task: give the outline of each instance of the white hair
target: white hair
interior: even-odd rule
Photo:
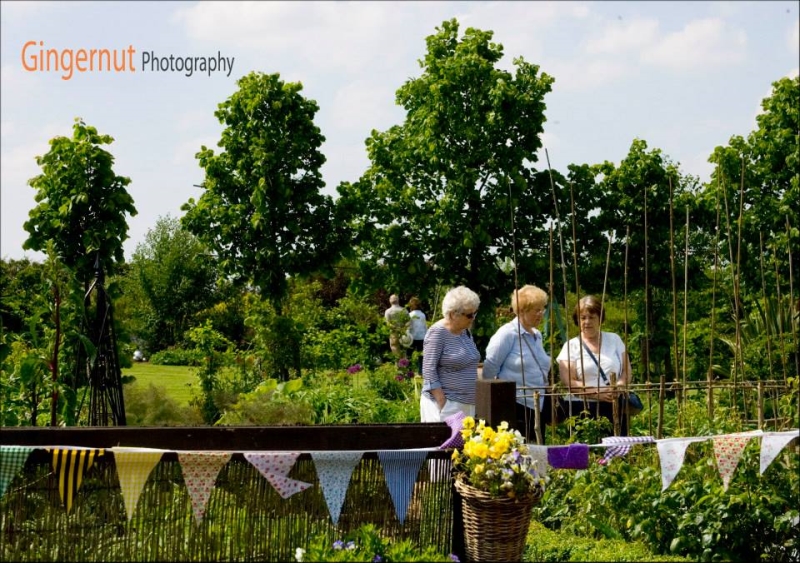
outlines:
[[[464,286],[459,286],[449,290],[443,299],[442,304],[443,317],[447,318],[456,312],[473,311],[477,310],[480,304],[480,298],[475,292]]]
[[[398,295],[394,294],[392,294],[391,296],[390,294],[389,300],[390,304],[395,305],[395,304],[399,304],[399,299]]]

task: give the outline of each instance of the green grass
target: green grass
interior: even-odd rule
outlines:
[[[129,385],[145,388],[152,383],[155,387],[165,387],[167,396],[173,399],[181,406],[188,406],[191,395],[190,385],[198,385],[196,373],[197,367],[157,365],[146,363],[136,363],[130,368],[122,368],[122,376],[133,376],[137,379]]]

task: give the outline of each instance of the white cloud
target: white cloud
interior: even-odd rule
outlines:
[[[642,52],[641,58],[643,62],[670,67],[677,70],[688,69],[698,69],[741,62],[744,58],[748,39],[744,31],[731,27],[719,18],[709,18],[690,22],[679,32],[669,34],[656,44]]]
[[[282,57],[294,57],[317,68],[333,72],[337,71],[354,72],[380,57],[382,64],[393,63],[401,58],[401,53],[393,54],[384,45],[404,45],[402,28],[419,18],[414,9],[398,10],[398,5],[392,3],[346,2],[245,2],[238,4],[214,2],[200,2],[191,7],[177,10],[173,20],[184,25],[189,36],[194,39],[239,47],[254,54],[269,53],[271,58]]]
[[[800,68],[796,67],[790,71],[788,72],[786,76],[790,78],[796,78],[800,73]]]
[[[788,40],[788,44],[790,52],[797,53],[800,48],[800,20],[798,20],[789,34]]]
[[[630,70],[630,66],[618,59],[613,60],[607,59],[593,60],[579,59],[555,61],[544,71],[556,77],[552,92],[592,90],[623,78]]]
[[[610,54],[625,53],[654,44],[658,36],[659,24],[658,20],[647,18],[635,18],[631,20],[619,21],[612,21],[606,24],[599,34],[588,39],[583,47],[588,54]]]

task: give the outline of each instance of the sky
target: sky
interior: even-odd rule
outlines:
[[[800,57],[800,2],[605,2],[428,2],[304,2],[0,2],[0,258],[42,260],[44,255],[21,248],[28,235],[22,226],[37,203],[28,181],[41,172],[34,158],[48,152],[50,138],[70,136],[76,116],[115,140],[104,148],[115,156],[114,173],[131,178],[128,188],[139,214],[128,218],[129,230],[124,249],[128,259],[160,217],[181,217],[181,204],[202,194],[203,172],[194,156],[203,145],[215,149],[223,128],[213,113],[237,88],[237,80],[253,71],[280,74],[282,81],[303,83],[302,94],[320,105],[315,121],[326,139],[321,149],[327,159],[322,170],[326,193],[334,197],[341,181],[356,181],[369,165],[364,142],[373,130],[383,131],[404,121],[406,112],[395,103],[395,92],[408,80],[420,76],[427,38],[446,20],[457,18],[461,36],[468,27],[494,31],[493,40],[505,48],[499,68],[513,72],[513,59],[520,56],[556,79],[547,96],[543,140],[552,169],[564,172],[569,164],[620,163],[637,137],[704,183],[710,179],[712,150],[754,130],[762,100],[770,95],[772,83],[785,76],[797,76]],[[116,70],[94,57],[94,71],[88,68],[92,49],[116,54]],[[544,149],[535,167],[546,169]],[[49,70],[43,52],[54,51]]]

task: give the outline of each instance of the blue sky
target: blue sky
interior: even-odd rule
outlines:
[[[140,213],[129,219],[128,258],[160,216],[181,216],[180,206],[191,197],[200,197],[203,174],[194,157],[201,145],[216,147],[222,129],[213,111],[236,90],[236,80],[252,71],[279,72],[283,80],[303,82],[303,94],[320,105],[316,121],[326,139],[322,149],[327,159],[322,171],[330,195],[341,181],[356,181],[368,165],[364,142],[372,129],[384,130],[403,121],[405,113],[395,103],[395,92],[407,79],[419,76],[426,38],[446,19],[457,18],[462,30],[471,27],[494,31],[494,40],[505,47],[500,66],[511,71],[513,57],[521,56],[555,78],[553,90],[547,97],[543,140],[553,168],[564,171],[569,163],[621,162],[635,137],[643,139],[688,172],[707,182],[712,167],[707,160],[715,146],[726,144],[732,135],[746,135],[754,129],[761,101],[770,94],[772,81],[798,74],[800,2],[221,2],[5,2],[1,2],[0,149],[0,257],[42,259],[41,254],[21,249],[27,235],[22,226],[36,201],[27,181],[40,172],[34,158],[47,152],[50,138],[70,135],[75,116],[116,139],[107,149],[115,156],[115,173],[132,178],[128,188]],[[76,72],[70,80],[62,80],[63,72],[26,71],[21,51],[27,41],[44,42],[44,49],[135,49],[134,72]],[[143,72],[141,56],[146,51],[161,57],[234,57],[233,72],[196,73],[189,78],[181,72]]]

